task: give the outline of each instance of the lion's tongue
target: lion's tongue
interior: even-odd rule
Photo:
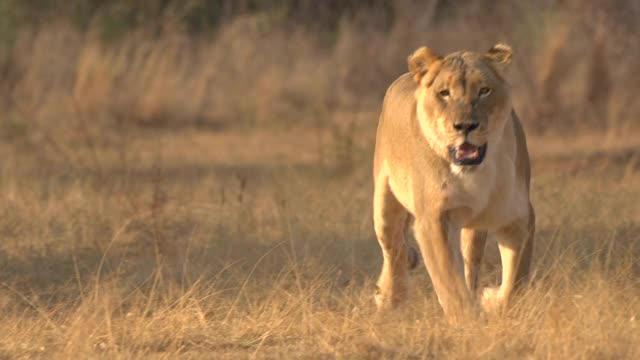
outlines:
[[[478,157],[479,156],[478,147],[475,146],[471,144],[464,142],[458,149],[457,153],[457,157],[460,159],[474,159]]]

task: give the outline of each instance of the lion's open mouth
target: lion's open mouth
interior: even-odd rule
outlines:
[[[478,146],[465,142],[457,147],[450,147],[449,149],[450,155],[453,161],[457,165],[479,165],[483,160],[486,154],[487,144],[480,146]]]

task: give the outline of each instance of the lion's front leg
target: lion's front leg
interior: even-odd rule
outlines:
[[[450,225],[448,213],[444,212],[430,216],[423,216],[417,219],[414,227],[417,240],[436,293],[446,316],[452,324],[461,324],[472,312],[472,299],[465,283],[463,262],[460,247],[460,229]]]
[[[389,187],[387,178],[380,178],[376,183],[374,195],[374,229],[383,254],[383,267],[377,285],[375,297],[377,308],[383,310],[394,308],[407,298],[410,266],[409,259],[410,253],[404,238],[404,231],[408,213],[397,200]]]
[[[499,288],[485,288],[482,297],[482,304],[485,309],[490,311],[503,306],[507,304],[511,295],[516,287],[524,284],[528,278],[533,246],[533,240],[535,229],[535,215],[532,206],[527,217],[520,219],[501,229],[496,233],[500,252],[502,267],[502,282]]]

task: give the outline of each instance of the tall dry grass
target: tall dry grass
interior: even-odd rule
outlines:
[[[11,153],[3,146],[3,157],[14,160],[3,163],[0,190],[2,197],[0,231],[3,235],[0,268],[1,354],[6,357],[211,358],[292,358],[410,358],[441,357],[518,358],[634,358],[639,355],[637,317],[640,312],[638,241],[640,214],[636,200],[640,194],[637,164],[629,170],[610,159],[597,167],[580,165],[581,147],[569,149],[570,159],[554,157],[555,152],[534,158],[533,200],[539,216],[534,265],[535,280],[506,313],[488,316],[460,328],[451,328],[445,320],[423,268],[412,276],[413,294],[405,309],[386,316],[376,316],[372,296],[381,260],[371,225],[369,164],[360,165],[350,174],[337,177],[289,149],[288,161],[295,161],[295,166],[279,164],[279,158],[263,159],[263,166],[243,162],[243,156],[208,136],[207,153],[201,138],[158,133],[155,137],[137,138],[139,148],[154,150],[158,157],[145,157],[141,152],[128,168],[122,170],[119,158],[100,152],[104,173],[42,162],[25,153]],[[494,242],[489,244],[481,283],[492,286],[499,282],[500,262]],[[216,160],[214,153],[225,151],[232,166]],[[573,175],[553,168],[565,169],[573,163]],[[533,142],[534,151],[548,142]]]
[[[77,28],[63,18],[46,24],[18,28],[14,47],[9,48],[3,72],[3,128],[8,132],[23,133],[28,126],[32,132],[52,128],[52,124],[70,126],[79,113],[94,127],[102,128],[125,122],[158,126],[260,127],[309,125],[324,126],[341,121],[333,118],[335,114],[377,110],[386,85],[406,69],[405,56],[420,45],[427,44],[441,53],[467,48],[480,51],[500,41],[513,43],[516,53],[512,77],[516,104],[531,131],[602,131],[623,132],[635,125],[637,83],[633,76],[639,51],[637,15],[639,10],[630,2],[621,7],[575,1],[563,5],[528,2],[488,4],[482,1],[455,6],[433,1],[424,3],[405,1],[393,4],[393,22],[383,27],[375,8],[344,18],[337,27],[322,31],[286,22],[271,12],[235,16],[222,23],[215,32],[195,35],[180,30],[169,16],[162,17],[160,31],[155,26],[134,28],[126,35],[105,44],[99,27]]]

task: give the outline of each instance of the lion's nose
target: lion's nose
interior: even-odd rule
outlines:
[[[454,124],[454,129],[458,132],[462,132],[466,134],[467,134],[476,129],[479,127],[479,123],[475,122],[471,122],[467,123],[458,123]]]

